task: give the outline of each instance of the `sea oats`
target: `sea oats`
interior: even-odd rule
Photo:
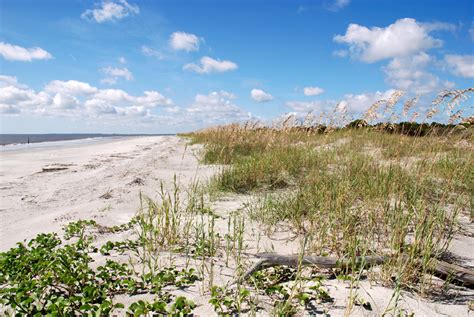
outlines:
[[[398,90],[394,92],[387,101],[386,103],[385,110],[387,112],[391,111],[395,105],[396,104],[397,104],[401,97],[406,93],[402,92],[404,91]]]
[[[317,124],[320,125],[322,125],[324,121],[324,120],[326,117],[326,112],[323,111],[318,118]]]
[[[308,127],[310,127],[314,125],[314,116],[312,111],[309,111],[304,118],[303,122],[303,126]]]
[[[411,115],[413,116],[409,119],[409,122],[414,122],[419,115],[419,112],[415,112]]]
[[[378,111],[381,105],[387,102],[386,100],[382,99],[376,102],[364,113],[363,118],[365,120],[368,122],[375,120],[378,118]]]
[[[439,109],[432,107],[427,113],[425,120],[428,120],[433,118],[433,116],[439,112]]]
[[[461,89],[449,91],[450,90],[445,90],[438,94],[432,102],[432,106],[440,106],[446,102],[446,109],[449,113],[453,113],[454,109],[470,97],[470,93],[474,93],[474,88],[469,88],[465,89]]]
[[[403,110],[402,114],[405,119],[408,115],[409,110],[416,104],[419,99],[420,95],[418,93],[418,95],[413,98],[412,98],[405,102],[403,109]]]
[[[449,117],[448,124],[453,124],[461,119],[463,111],[464,110],[459,110],[457,111]]]

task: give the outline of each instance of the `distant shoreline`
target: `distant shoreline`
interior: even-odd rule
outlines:
[[[67,141],[101,138],[118,137],[124,137],[147,136],[165,136],[176,135],[174,134],[110,134],[88,133],[69,134],[65,133],[53,133],[51,134],[0,134],[0,144],[2,147],[6,146],[23,145],[35,143]]]

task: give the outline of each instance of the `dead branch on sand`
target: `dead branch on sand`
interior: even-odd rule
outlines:
[[[387,256],[372,256],[358,257],[354,260],[348,259],[341,259],[334,257],[312,256],[287,255],[269,254],[260,254],[256,255],[261,259],[255,264],[239,279],[235,280],[232,284],[246,280],[253,273],[265,268],[282,265],[292,267],[297,267],[300,265],[314,265],[323,268],[336,268],[343,269],[352,266],[363,268],[385,264],[390,258]],[[431,268],[430,273],[444,279],[450,279],[470,288],[474,287],[474,271],[461,267],[457,265],[434,259]]]

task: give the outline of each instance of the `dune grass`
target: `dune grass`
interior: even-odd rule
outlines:
[[[428,286],[420,277],[432,263],[431,259],[441,257],[446,250],[456,228],[458,213],[466,213],[472,206],[473,170],[473,155],[469,147],[462,146],[463,137],[458,135],[432,135],[417,137],[385,133],[373,128],[355,129],[341,129],[328,134],[310,133],[303,129],[258,129],[245,127],[230,126],[205,130],[191,135],[192,141],[204,143],[204,162],[226,164],[212,182],[211,187],[224,192],[250,193],[258,197],[247,207],[251,218],[264,224],[269,231],[275,230],[282,224],[290,224],[293,231],[300,235],[308,237],[307,252],[318,255],[333,255],[346,258],[372,254],[389,255],[391,259],[377,274],[376,279],[392,285],[394,280],[407,287],[417,286],[422,291]]]

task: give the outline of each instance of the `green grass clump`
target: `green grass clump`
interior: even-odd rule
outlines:
[[[226,191],[247,192],[252,190],[265,188],[268,189],[275,189],[287,187],[293,183],[295,179],[316,163],[311,155],[309,155],[306,149],[294,148],[273,148],[261,154],[254,154],[237,159],[232,165],[223,169],[216,179],[216,183],[219,189]]]

